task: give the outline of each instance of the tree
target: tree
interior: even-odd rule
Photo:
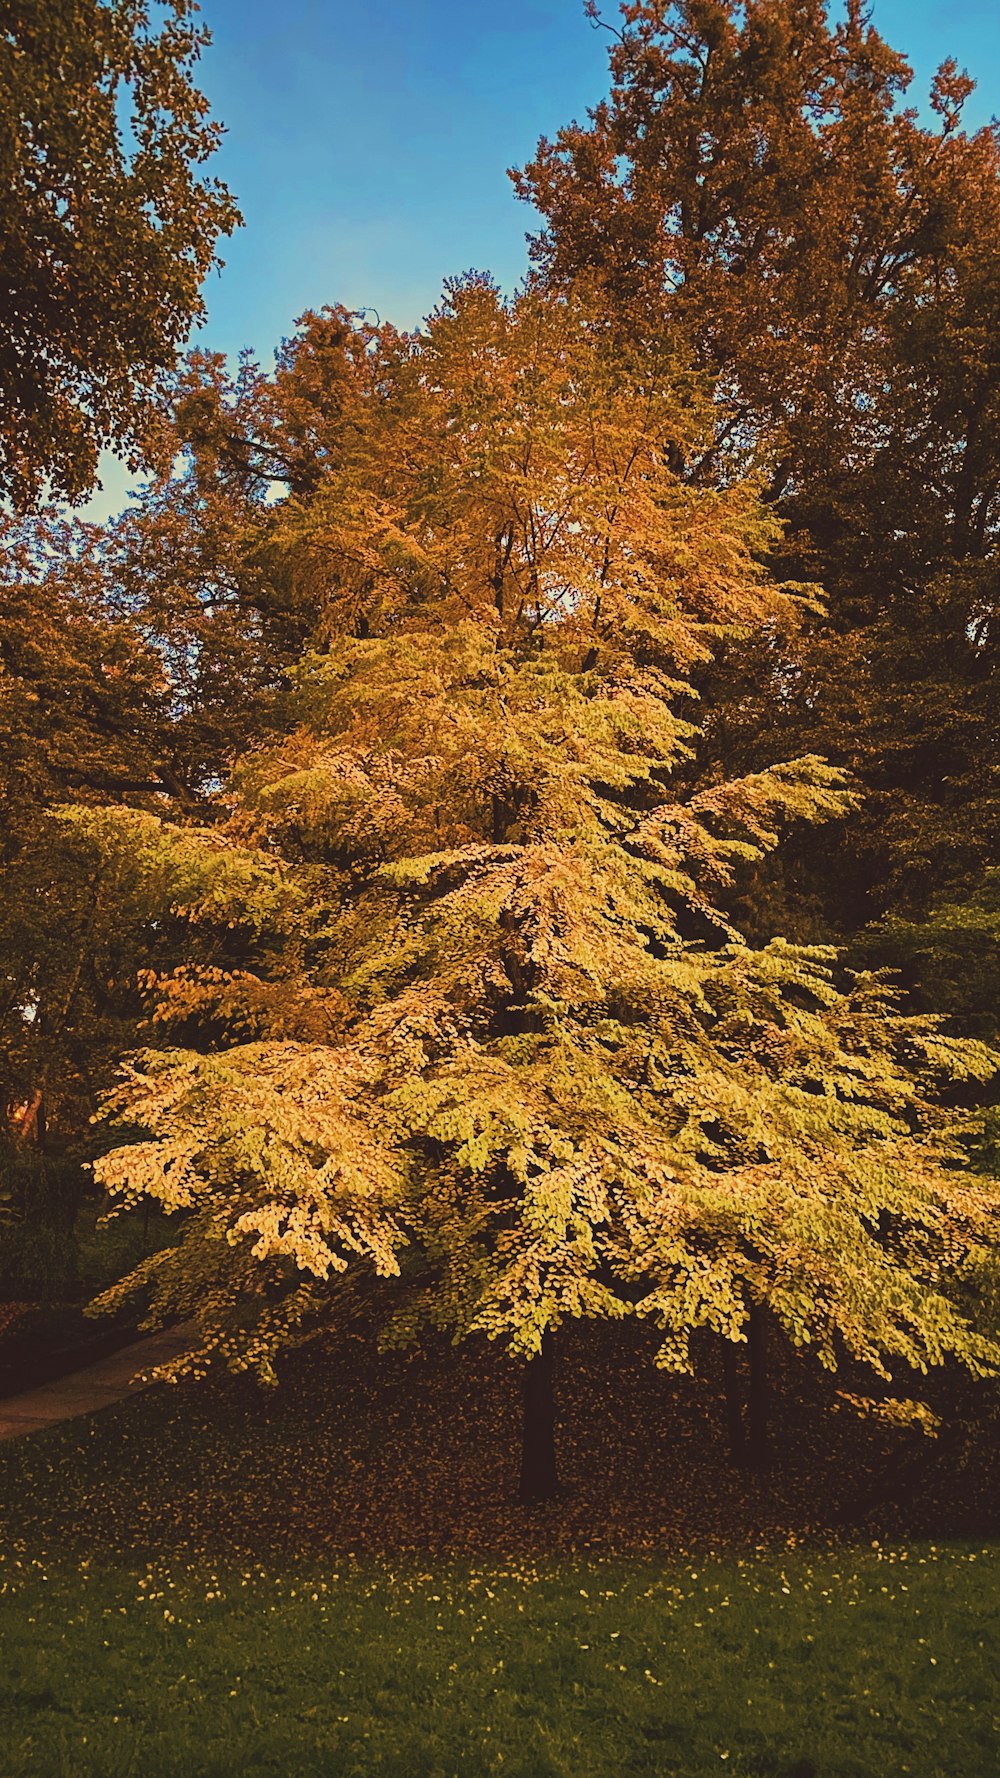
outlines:
[[[611,305],[632,327],[655,329],[663,316],[688,333],[697,359],[719,378],[716,452],[763,444],[780,490],[823,465],[861,464],[891,418],[897,391],[885,385],[897,366],[901,332],[922,327],[941,332],[922,310],[929,296],[947,308],[963,302],[954,276],[972,238],[988,248],[998,203],[997,144],[989,129],[970,139],[960,130],[961,110],[973,83],[945,62],[930,95],[938,127],[929,130],[900,105],[911,79],[910,67],[867,23],[860,0],[850,0],[845,20],[833,26],[822,0],[639,0],[621,8],[624,24],[610,51],[611,95],[591,111],[588,126],[573,123],[539,145],[534,161],[512,175],[517,191],[541,211],[545,226],[532,240],[535,263],[557,287],[583,274],[599,279]]]
[[[526,1366],[524,1496],[552,1489],[551,1340],[566,1319],[640,1315],[658,1328],[657,1362],[686,1369],[697,1327],[738,1343],[761,1306],[831,1367],[846,1350],[889,1379],[893,1362],[924,1369],[952,1355],[981,1370],[999,1354],[974,1312],[975,1279],[989,1256],[1000,1195],[966,1165],[976,1118],[948,1107],[952,1083],[993,1077],[997,1057],[899,1012],[878,976],[845,977],[832,950],[743,941],[726,907],[791,824],[847,818],[852,799],[839,774],[809,757],[738,778],[694,779],[691,673],[721,635],[792,616],[802,597],[771,582],[755,559],[774,529],[751,484],[695,488],[679,469],[714,424],[711,396],[662,343],[629,351],[581,297],[529,291],[507,306],[487,279],[455,283],[422,335],[371,340],[367,409],[306,499],[285,503],[285,547],[324,558],[323,642],[297,668],[294,733],[242,758],[233,777],[240,835],[293,884],[311,873],[299,974],[280,983],[272,1029],[259,990],[205,969],[160,982],[164,1018],[180,1010],[191,1040],[133,1057],[111,1102],[125,1140],[102,1159],[98,1175],[113,1194],[149,1193],[182,1216],[181,1238],[109,1295],[151,1290],[153,1315],[194,1314],[202,1344],[185,1363],[197,1371],[215,1354],[270,1379],[280,1347],[339,1317],[367,1313],[389,1343],[426,1330],[498,1341]],[[252,1042],[235,1027],[251,1003],[263,1010]]]
[[[946,60],[931,85],[931,125],[906,106],[910,67],[873,29],[859,0],[836,23],[821,0],[648,0],[625,6],[610,52],[611,92],[582,123],[567,125],[514,180],[544,219],[532,246],[537,267],[555,288],[596,277],[623,333],[682,330],[717,384],[713,443],[686,465],[691,478],[712,481],[759,462],[768,495],[787,523],[773,567],[779,577],[822,584],[825,610],[791,636],[777,628],[723,648],[699,682],[706,712],[703,758],[725,770],[755,770],[796,752],[816,752],[847,769],[869,792],[857,820],[810,843],[793,868],[811,909],[803,927],[845,937],[882,914],[919,915],[945,884],[956,895],[997,855],[997,547],[1000,488],[1000,371],[994,322],[1000,278],[1000,143],[995,126],[968,134],[962,112],[973,82]]]
[[[110,800],[131,791],[164,789],[156,768],[164,759],[170,697],[161,659],[129,610],[115,600],[105,568],[102,536],[96,527],[56,517],[50,512],[28,521],[0,520],[0,784],[3,812],[0,822],[0,861],[10,862],[22,836],[41,810],[63,800]]]
[[[0,494],[19,507],[29,506],[46,482],[51,494],[75,501],[93,485],[99,448],[112,444],[136,464],[144,460],[152,409],[191,326],[204,312],[199,288],[215,259],[216,243],[241,221],[226,186],[199,174],[218,146],[221,126],[209,120],[206,101],[193,82],[193,69],[209,35],[196,24],[193,0],[168,0],[153,13],[144,0],[17,0],[3,8],[0,36],[0,285],[5,331],[0,349]]]
[[[888,917],[865,935],[873,954],[886,957],[908,985],[912,997],[921,1006],[947,1014],[953,1026],[995,1043],[1000,1031],[1000,871],[993,867],[972,890],[965,888],[960,900],[950,901],[940,892],[920,920]]]
[[[287,671],[316,637],[322,619],[322,565],[308,543],[292,551],[282,544],[282,495],[307,496],[358,425],[371,371],[365,359],[368,336],[342,309],[302,316],[294,347],[286,343],[269,378],[246,353],[231,376],[221,354],[193,352],[175,382],[171,410],[162,432],[167,467],[155,476],[103,539],[102,553],[109,600],[130,612],[163,658],[171,686],[170,769],[173,780],[195,804],[228,776],[235,755],[282,724]]]

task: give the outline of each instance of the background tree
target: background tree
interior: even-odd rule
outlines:
[[[922,331],[949,335],[952,360],[962,347],[942,315],[964,305],[969,280],[981,277],[970,243],[990,245],[997,200],[996,142],[990,129],[970,138],[958,126],[972,82],[945,63],[931,91],[938,128],[928,130],[901,102],[912,77],[908,65],[869,25],[859,0],[835,26],[821,0],[639,0],[620,9],[624,24],[610,51],[611,93],[588,117],[541,141],[534,161],[513,176],[517,190],[541,212],[545,227],[532,241],[535,263],[557,287],[583,274],[598,278],[611,307],[633,330],[656,329],[664,317],[687,334],[697,360],[719,381],[712,459],[698,468],[710,472],[719,452],[762,447],[772,466],[773,493],[829,470],[860,466],[898,410],[886,380],[898,361],[901,338]],[[938,297],[930,320],[922,309],[929,295]]]
[[[788,523],[773,567],[780,577],[822,584],[823,611],[791,635],[776,627],[724,645],[699,683],[705,707],[703,756],[725,770],[754,770],[798,752],[816,752],[848,769],[868,792],[855,820],[775,860],[768,895],[782,930],[847,938],[880,916],[920,917],[942,892],[951,902],[975,886],[998,846],[997,502],[1000,480],[997,334],[1000,149],[995,126],[968,134],[961,119],[973,83],[946,60],[932,83],[930,125],[905,105],[911,70],[873,28],[858,0],[835,23],[822,0],[651,0],[623,7],[610,52],[611,92],[587,117],[545,142],[515,182],[544,218],[532,247],[538,268],[554,287],[597,278],[625,336],[681,330],[716,382],[714,441],[685,468],[694,480],[726,479],[749,460],[761,465],[768,497]]]
[[[38,813],[62,801],[109,801],[133,794],[167,790],[159,771],[167,769],[171,693],[161,657],[106,573],[104,539],[98,528],[48,513],[31,520],[0,520],[0,859],[9,863]]]
[[[172,692],[171,738],[173,779],[194,805],[227,777],[234,755],[280,724],[288,670],[319,632],[323,621],[322,553],[304,542],[298,551],[284,547],[284,496],[303,497],[350,445],[372,382],[366,355],[369,334],[339,308],[300,317],[296,339],[283,344],[270,377],[246,354],[232,376],[221,354],[192,353],[175,383],[171,412],[161,438],[168,467],[154,478],[103,540],[104,572],[111,596],[139,622],[164,661]]]
[[[0,10],[0,257],[4,328],[0,351],[0,493],[20,508],[32,503],[45,483],[53,495],[75,500],[93,486],[99,448],[114,444],[134,466],[145,460],[151,409],[194,322],[204,313],[199,287],[215,259],[216,243],[241,220],[226,186],[199,173],[218,146],[220,132],[192,75],[207,38],[191,0],[168,0],[153,11],[141,0],[14,0]]]

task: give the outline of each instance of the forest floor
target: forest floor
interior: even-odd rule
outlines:
[[[997,1440],[984,1415],[971,1439],[934,1440],[860,1419],[810,1367],[785,1354],[775,1374],[774,1465],[761,1477],[734,1471],[726,1454],[718,1354],[708,1347],[694,1379],[657,1375],[636,1329],[568,1331],[557,1375],[562,1496],[534,1511],[517,1506],[518,1376],[493,1350],[371,1358],[311,1348],[289,1359],[280,1389],[263,1393],[248,1378],[155,1390],[0,1448],[0,1639],[0,1778],[201,1778],[270,1773],[286,1778],[472,1778],[494,1772],[525,1778],[697,1778],[714,1771],[756,1778],[994,1778],[1000,1767],[996,1656],[1000,1618]]]
[[[641,1329],[575,1327],[563,1330],[556,1379],[561,1497],[531,1511],[515,1503],[520,1421],[517,1371],[493,1347],[372,1356],[362,1344],[334,1353],[316,1344],[286,1358],[278,1389],[263,1389],[247,1376],[155,1389],[88,1417],[0,1447],[0,1502],[8,1535],[62,1547],[81,1539],[89,1551],[252,1557],[275,1553],[577,1553],[627,1554],[661,1550],[754,1546],[842,1536],[990,1536],[1000,1534],[1000,1394],[993,1383],[979,1386],[975,1426],[951,1419],[940,1438],[861,1417],[836,1391],[853,1380],[830,1378],[790,1352],[774,1355],[771,1468],[761,1476],[741,1472],[728,1458],[719,1353],[707,1342],[695,1377],[671,1377],[654,1370]]]

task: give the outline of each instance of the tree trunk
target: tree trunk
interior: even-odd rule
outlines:
[[[770,1459],[768,1431],[769,1391],[766,1312],[758,1304],[750,1306],[748,1332],[749,1342],[749,1379],[748,1402],[749,1432],[749,1462],[754,1470],[763,1470],[768,1466]]]
[[[553,1341],[550,1329],[543,1335],[541,1351],[525,1365],[522,1385],[523,1397],[522,1449],[519,1497],[523,1504],[532,1504],[553,1498],[558,1490],[554,1432]]]
[[[747,1464],[747,1443],[743,1417],[742,1398],[739,1379],[736,1346],[731,1340],[722,1339],[722,1358],[727,1432],[731,1458],[738,1467],[744,1468]]]
[[[27,1102],[12,1119],[14,1137],[19,1141],[27,1142],[33,1135],[37,1138],[38,1122],[43,1102],[44,1088],[38,1087]]]

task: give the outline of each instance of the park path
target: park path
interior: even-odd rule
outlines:
[[[175,1327],[158,1332],[131,1344],[87,1367],[12,1397],[0,1400],[0,1440],[9,1440],[42,1430],[62,1421],[89,1414],[120,1401],[146,1385],[142,1375],[179,1354],[191,1343],[191,1330],[187,1327]]]

